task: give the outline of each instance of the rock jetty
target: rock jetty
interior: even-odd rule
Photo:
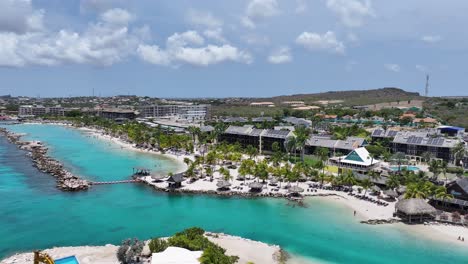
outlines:
[[[52,158],[47,155],[47,148],[40,141],[20,141],[22,135],[10,132],[4,128],[0,128],[0,134],[4,135],[10,142],[16,145],[21,149],[27,151],[28,155],[32,160],[35,167],[42,172],[50,174],[56,178],[57,186],[60,189],[64,191],[74,191],[87,190],[91,184],[87,181],[79,178],[66,170],[60,162]]]

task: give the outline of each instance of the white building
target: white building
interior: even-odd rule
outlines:
[[[361,147],[351,151],[348,155],[337,157],[333,157],[329,159],[331,164],[337,166],[341,169],[350,169],[362,173],[364,173],[375,167],[380,161],[372,157],[365,147]]]

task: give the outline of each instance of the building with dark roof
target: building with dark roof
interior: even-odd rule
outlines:
[[[244,126],[229,126],[224,133],[220,135],[220,141],[225,142],[232,144],[238,143],[245,147],[251,145],[258,148],[262,151],[272,151],[273,142],[277,142],[284,151],[284,145],[288,138],[293,136],[293,132],[288,130],[261,129],[257,129],[250,125],[246,125]]]
[[[329,136],[321,136],[313,135],[306,141],[305,148],[305,154],[314,154],[318,148],[325,148],[329,149],[329,155],[334,156],[340,153],[342,154],[346,154],[350,152],[355,149],[368,145],[367,141],[363,138],[355,137],[349,137],[344,140],[337,140],[333,139]]]

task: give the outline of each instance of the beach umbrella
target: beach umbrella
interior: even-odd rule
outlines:
[[[304,192],[304,189],[298,186],[293,186],[289,188],[288,191],[290,193],[300,193]]]
[[[397,198],[398,196],[397,192],[391,189],[387,190],[386,189],[383,193],[387,196],[394,198]]]
[[[231,185],[232,184],[224,180],[221,180],[217,182],[216,186],[220,189],[226,189],[230,187]]]
[[[260,189],[260,191],[263,187],[263,184],[259,182],[253,182],[249,184],[249,188],[254,189]]]
[[[401,194],[405,193],[407,189],[406,186],[400,186],[397,190],[398,193]]]
[[[273,177],[270,181],[270,185],[276,185],[278,183],[278,179],[274,178]]]

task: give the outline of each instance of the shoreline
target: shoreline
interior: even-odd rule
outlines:
[[[278,258],[284,253],[280,246],[265,243],[227,234],[206,232],[205,235],[210,241],[225,249],[227,255],[235,255],[239,257],[238,264],[243,264],[250,261],[257,264],[270,264],[279,263]],[[81,264],[92,264],[96,263],[107,264],[116,264],[120,263],[117,259],[117,251],[119,246],[111,244],[105,244],[107,245],[93,246],[57,247],[42,250],[55,259],[61,258],[74,255],[78,259]],[[33,262],[33,252],[24,252],[15,254],[0,260],[0,264],[29,264]],[[146,245],[143,250],[147,255],[150,255],[149,249]],[[145,240],[145,245],[150,241]]]
[[[390,202],[388,207],[384,207],[365,201],[359,199],[344,192],[331,190],[319,189],[314,189],[314,192],[306,191],[304,194],[305,200],[320,199],[344,205],[352,210],[356,211],[356,218],[363,221],[374,220],[385,220],[394,219],[393,216],[395,202]],[[245,184],[241,192],[234,191],[222,192],[217,190],[215,181],[210,182],[200,179],[194,182],[184,186],[180,189],[171,190],[166,187],[166,182],[159,183],[154,183],[148,178],[143,182],[158,191],[170,192],[175,194],[198,195],[211,195],[221,197],[246,198],[259,198],[263,197],[280,198],[289,198],[286,190],[280,189],[280,193],[275,193],[269,194],[268,191],[275,187],[266,185],[266,192],[263,190],[261,194],[245,192]],[[432,222],[427,224],[411,225],[400,223],[395,224],[395,228],[401,228],[402,231],[415,232],[415,234],[422,234],[430,240],[442,242],[454,242],[458,245],[468,247],[468,228],[460,226],[448,225],[436,222]],[[185,171],[187,166],[182,160],[187,157],[193,160],[193,155],[178,155],[143,149],[137,147],[118,138],[106,135],[104,131],[95,128],[77,127],[63,123],[47,123],[45,124],[61,125],[87,132],[99,138],[119,145],[128,150],[165,156],[169,158],[177,160],[181,166],[177,173]],[[234,180],[230,181],[235,184],[231,187],[241,187],[242,181],[235,180],[237,173],[231,170]],[[299,186],[305,190],[310,189],[306,183],[298,183]],[[466,237],[465,243],[456,240],[458,236]],[[217,172],[213,176],[220,176]],[[349,217],[354,217],[351,212]]]

